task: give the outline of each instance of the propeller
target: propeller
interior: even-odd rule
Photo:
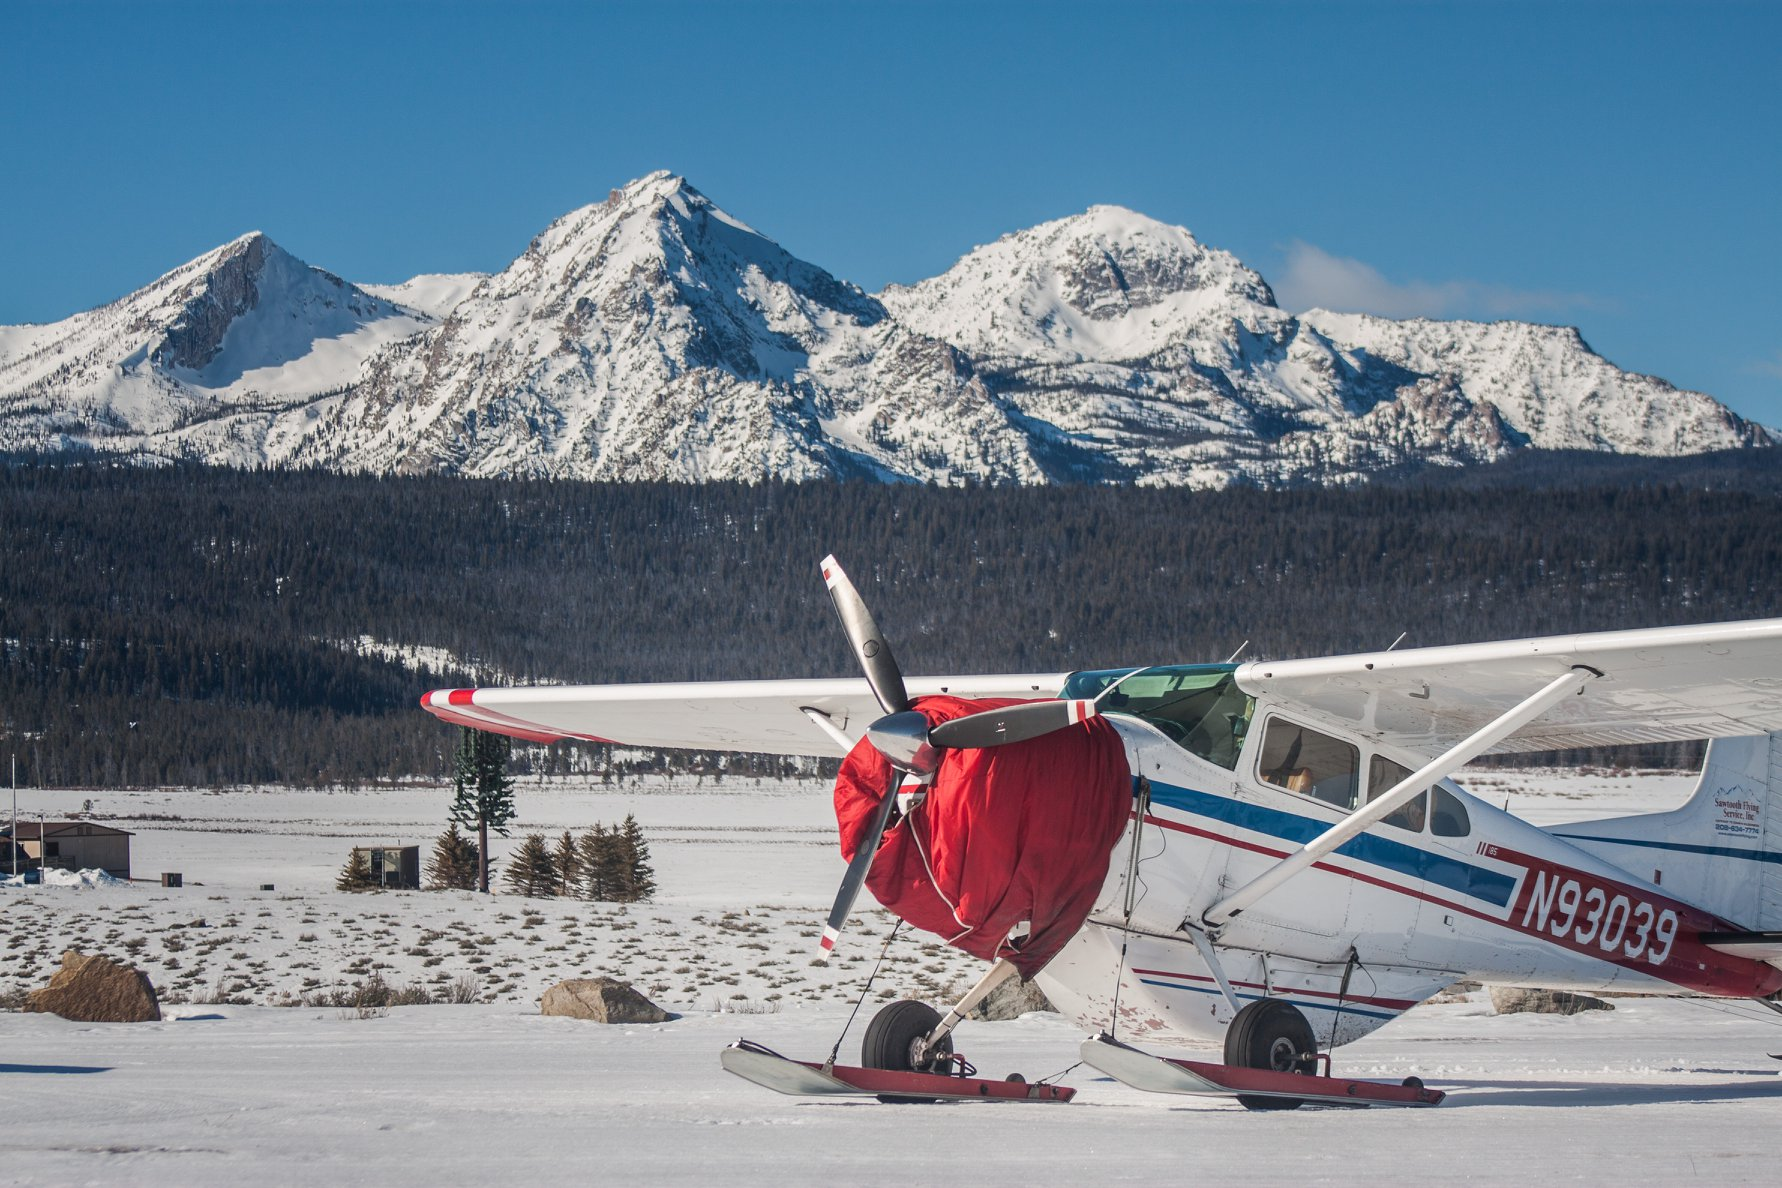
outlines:
[[[1021,704],[980,712],[938,724],[928,732],[928,741],[938,748],[985,748],[1029,740],[1087,720],[1100,712],[1097,703],[1089,700],[1055,700]]]
[[[899,666],[862,597],[832,554],[821,561],[821,572],[853,651],[884,714],[867,729],[867,737],[893,768],[892,780],[845,873],[820,940],[820,959],[827,961],[865,881],[897,803],[899,789],[927,785],[939,767],[940,750],[948,748],[985,748],[1028,740],[1097,716],[1098,702],[1082,700],[1037,702],[984,711],[929,727],[925,717],[912,709]]]
[[[897,714],[911,708],[900,670],[892,654],[863,600],[835,557],[831,554],[821,561],[821,569],[833,603],[858,660],[878,702],[887,715]]]
[[[825,557],[819,565],[834,606],[857,659],[884,714],[867,732],[875,747],[893,764],[893,778],[871,823],[845,873],[820,940],[820,959],[827,962],[871,866],[896,803],[899,783],[898,769],[914,772],[919,759],[929,775],[938,767],[938,757],[928,744],[926,718],[912,711],[900,670],[860,594],[833,555]]]
[[[828,960],[873,862],[897,799],[899,781],[894,779],[883,798],[868,832],[863,838],[844,875],[820,940],[820,961]]]

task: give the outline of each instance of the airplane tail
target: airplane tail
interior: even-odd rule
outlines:
[[[1664,888],[1667,893],[1756,932],[1782,930],[1782,731],[1765,735],[1716,739],[1709,744],[1700,780],[1690,800],[1674,811],[1552,826],[1546,831]]]

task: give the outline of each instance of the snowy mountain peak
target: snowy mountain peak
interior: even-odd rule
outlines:
[[[229,386],[250,370],[282,366],[308,354],[315,340],[349,335],[366,323],[402,315],[400,309],[294,257],[257,231],[221,248],[209,265],[173,295],[181,309],[148,356],[151,362],[209,389]]]
[[[892,323],[879,302],[734,218],[675,174],[657,173],[614,190],[605,201],[574,210],[545,229],[509,267],[480,284],[438,328],[379,358],[341,412],[342,425],[324,424],[303,444],[302,459],[338,465],[343,448],[379,467],[630,478],[811,477],[839,474],[966,476],[1031,481],[1041,476],[1030,435],[1012,424],[956,350]],[[365,431],[371,442],[347,445]]]
[[[426,326],[428,319],[311,267],[256,230],[203,254],[119,300],[56,323],[0,330],[0,441],[22,446],[54,446],[72,435],[134,439],[144,435],[172,435],[163,448],[214,457],[215,446],[193,442],[213,432],[229,434],[232,443],[217,460],[253,460],[263,446],[257,439],[241,441],[229,426],[245,406],[257,410],[307,400],[343,386],[367,355]]]
[[[1025,357],[1063,363],[1148,357],[1173,344],[1200,338],[1226,339],[1233,321],[1250,325],[1277,315],[1273,295],[1263,278],[1228,253],[1202,245],[1186,228],[1170,225],[1119,206],[1098,205],[1081,214],[1037,225],[973,250],[944,274],[911,287],[891,286],[880,297],[898,317],[969,352],[994,357]]]
[[[53,449],[73,444],[248,465],[299,464],[358,470],[625,479],[873,477],[951,483],[1125,482],[1205,486],[1352,482],[1394,467],[1472,464],[1531,447],[1671,455],[1775,443],[1776,434],[1740,419],[1710,397],[1613,367],[1574,328],[1282,312],[1262,276],[1183,229],[1112,204],[1041,224],[972,250],[941,276],[874,296],[791,254],[670,171],[656,171],[554,221],[499,273],[421,276],[397,285],[357,287],[302,262],[258,231],[239,236],[111,305],[51,325],[0,327],[0,448]]]

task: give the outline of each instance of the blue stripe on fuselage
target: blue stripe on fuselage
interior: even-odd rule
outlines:
[[[1657,848],[1677,852],[1782,864],[1782,852],[1744,849],[1652,839],[1631,839],[1551,831],[1551,836],[1570,841],[1591,841],[1633,847]]]
[[[1335,854],[1468,895],[1499,907],[1508,905],[1516,882],[1511,876],[1371,833],[1365,833],[1341,845]],[[1301,846],[1330,829],[1330,823],[1218,795],[1179,787],[1152,780],[1151,803],[1249,831],[1265,834]]]

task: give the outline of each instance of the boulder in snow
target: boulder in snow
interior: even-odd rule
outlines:
[[[1559,990],[1494,987],[1489,988],[1495,1014],[1532,1013],[1569,1015],[1591,1010],[1614,1010],[1613,1004],[1584,994]]]
[[[47,987],[31,992],[25,1007],[26,1011],[52,1013],[73,1021],[90,1022],[131,1022],[158,1021],[162,1018],[155,991],[146,975],[139,970],[98,955],[85,955],[71,949],[63,954],[61,969],[56,972]]]
[[[1057,1010],[1034,982],[1011,978],[998,984],[970,1013],[970,1018],[977,1020],[999,1021],[1016,1019],[1029,1012],[1051,1012]]]
[[[541,1001],[541,1013],[548,1016],[557,1015],[609,1024],[666,1022],[673,1017],[625,983],[606,977],[589,979],[572,979],[561,982],[546,991]]]

